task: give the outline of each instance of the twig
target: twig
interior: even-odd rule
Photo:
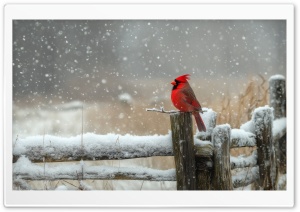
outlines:
[[[140,189],[141,191],[144,183],[144,180],[143,179]]]
[[[155,112],[166,113],[170,114],[179,112],[181,111],[176,111],[172,110],[168,111],[165,111],[163,107],[160,107],[160,109],[153,108],[151,109],[147,108],[146,111],[151,111]]]
[[[103,183],[104,185],[103,186],[104,190],[113,190],[113,186],[109,184],[109,182],[107,179],[106,183],[104,180]]]
[[[62,180],[62,181],[71,185],[77,188],[79,188],[79,187],[65,180]]]
[[[57,187],[60,181],[59,179],[58,181],[54,187],[54,188],[58,188]]]
[[[149,109],[151,108],[146,108],[146,111],[158,112],[163,113],[171,114],[180,112],[182,111],[177,111],[173,110],[167,111],[163,109],[165,108],[161,107],[160,108],[160,109],[155,108]],[[206,110],[202,110],[198,112],[204,113],[202,112],[208,112]]]

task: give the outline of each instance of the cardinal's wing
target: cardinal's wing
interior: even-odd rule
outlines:
[[[196,97],[193,91],[189,85],[186,88],[182,89],[182,93],[184,94],[185,98],[185,100],[186,102],[194,107],[194,110],[199,111],[201,111],[201,106],[197,99],[196,98]]]

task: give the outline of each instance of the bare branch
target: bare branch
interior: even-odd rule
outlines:
[[[164,110],[164,107],[160,107],[160,109],[154,108],[151,109],[147,108],[146,107],[146,111],[150,111],[155,112],[164,113],[171,114],[180,112],[182,111],[178,111],[172,110],[168,111]],[[202,112],[207,112],[207,110],[202,110],[198,112],[204,113]]]
[[[147,108],[146,111],[150,111],[164,113],[170,114],[180,112],[180,111],[171,110],[169,111],[165,111],[163,107],[160,107],[160,109],[153,108],[151,109]]]

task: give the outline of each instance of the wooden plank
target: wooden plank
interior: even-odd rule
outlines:
[[[170,114],[171,123],[172,139],[174,156],[176,169],[177,190],[196,190],[195,165],[195,161],[194,146],[192,124],[192,118],[191,113],[184,113],[178,112],[180,113]]]
[[[230,153],[229,151],[231,130],[230,125],[227,124],[223,125],[219,125],[213,130],[212,137],[212,142],[214,146],[214,168],[213,185],[213,189],[216,190],[233,190],[230,161]]]

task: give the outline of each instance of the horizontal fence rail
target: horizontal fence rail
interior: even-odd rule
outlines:
[[[115,160],[139,158],[157,156],[174,156],[172,144],[171,135],[138,136],[109,134],[107,135],[98,135],[89,133],[83,135],[83,145],[81,145],[81,135],[74,137],[67,138],[48,135],[42,136],[35,136],[17,140],[13,149],[13,162],[16,162],[20,156],[25,155],[33,162],[60,162],[69,161],[92,160]],[[255,146],[255,139],[253,134],[242,130],[232,129],[230,147],[231,148],[250,146],[249,147]],[[194,138],[195,142],[203,142],[195,136]]]
[[[230,159],[231,169],[240,168],[251,167],[256,165],[257,163],[257,150],[254,150],[251,155],[246,157],[247,156],[241,156],[235,157],[231,156]]]
[[[165,135],[143,136],[121,135],[112,134],[104,135],[98,135],[89,133],[83,135],[83,142],[81,142],[81,134],[75,137],[65,138],[48,135],[42,136],[36,136],[20,139],[15,144],[13,151],[13,161],[15,162],[21,155],[25,155],[33,162],[58,162],[69,161],[92,160],[110,160],[127,159],[147,157],[158,156],[173,156],[173,152],[171,138],[171,134]]]
[[[160,181],[175,181],[176,179],[175,169],[163,170],[158,170],[149,168],[141,167],[122,167],[100,166],[88,166],[82,162],[79,164],[62,164],[54,166],[48,166],[48,164],[38,165],[33,163],[25,157],[21,157],[13,166],[14,177],[26,180],[90,180],[94,179],[101,180],[137,180]]]

